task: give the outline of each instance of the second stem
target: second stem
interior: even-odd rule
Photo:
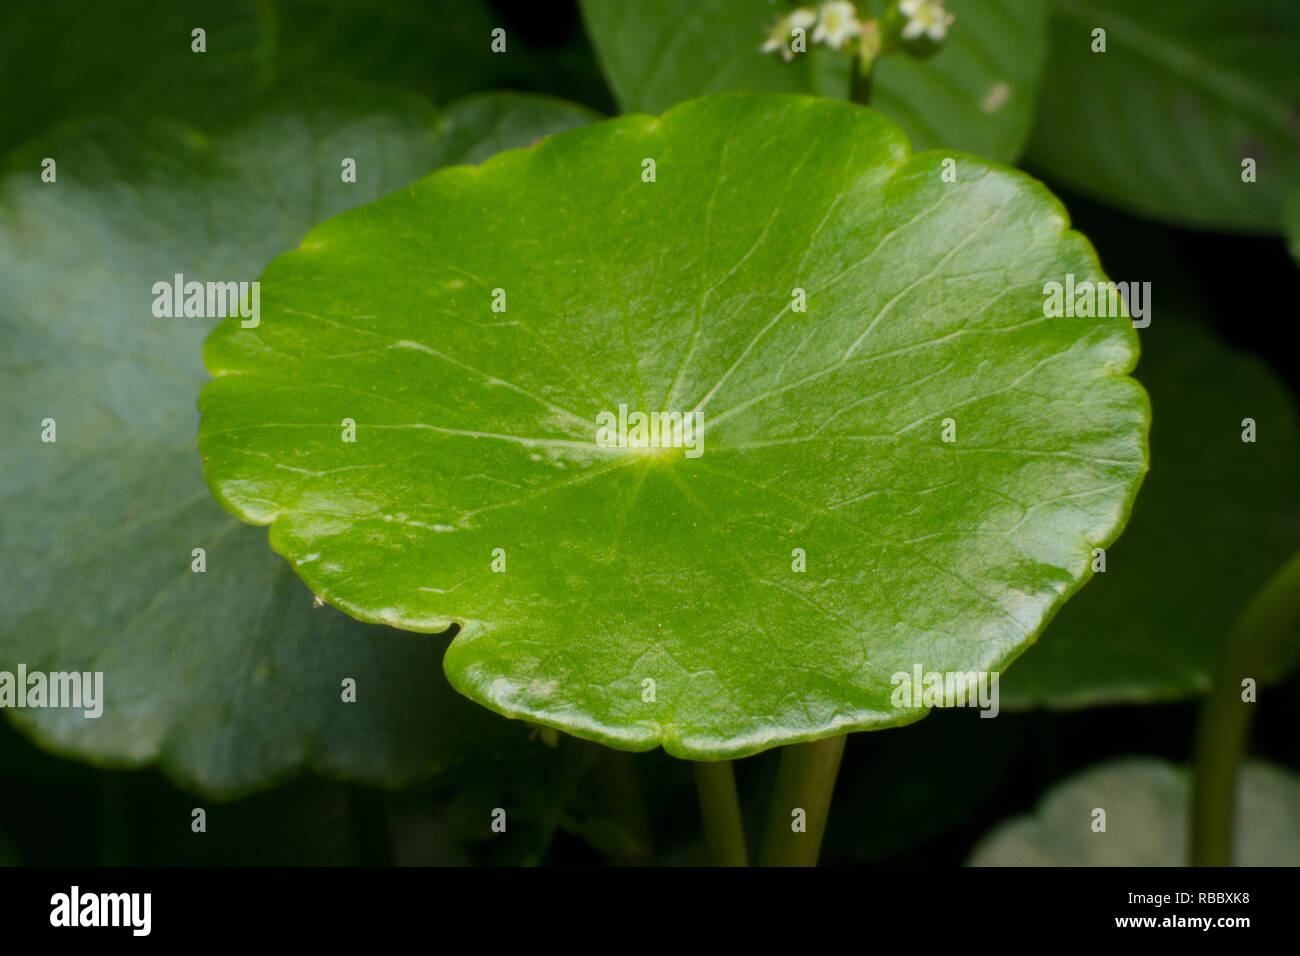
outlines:
[[[694,768],[709,860],[714,866],[748,866],[748,858],[738,795],[731,762],[725,760],[713,762],[694,762]]]
[[[768,820],[759,857],[760,866],[815,866],[818,860],[832,796],[847,736],[842,734],[831,738],[788,746],[782,752]],[[802,811],[803,828],[798,830],[799,811]]]

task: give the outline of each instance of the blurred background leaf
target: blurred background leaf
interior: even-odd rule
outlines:
[[[1179,866],[1186,865],[1190,779],[1186,770],[1152,758],[1132,757],[1093,767],[1059,784],[1046,794],[1033,815],[1006,821],[976,847],[969,861],[974,866]],[[1294,866],[1300,858],[1300,775],[1262,761],[1246,761],[1238,774],[1235,866]],[[1094,810],[1105,810],[1105,832],[1093,832]]]
[[[447,640],[361,625],[329,608],[312,609],[312,596],[266,543],[264,531],[242,525],[210,500],[197,454],[195,397],[205,377],[199,351],[211,321],[153,316],[151,286],[181,272],[191,279],[253,280],[270,258],[291,247],[316,222],[405,185],[443,161],[474,155],[483,130],[492,146],[526,145],[543,132],[582,121],[580,110],[543,98],[481,97],[438,115],[421,100],[389,90],[350,88],[278,98],[243,123],[206,133],[178,122],[98,122],[52,137],[17,155],[2,185],[0,328],[10,394],[1,423],[5,521],[0,531],[6,616],[0,635],[0,669],[104,671],[107,703],[99,720],[64,709],[8,710],[6,716],[49,747],[98,763],[133,766],[157,760],[185,786],[227,796],[270,783],[307,766],[366,781],[397,783],[449,766],[467,753],[526,746],[524,727],[489,714],[453,692],[442,677],[441,656]],[[58,183],[39,182],[39,156],[58,157]],[[39,423],[48,416],[57,421],[58,443],[42,444]],[[357,183],[341,182],[342,157],[357,160]],[[206,548],[207,573],[191,572],[191,549]],[[357,703],[341,703],[342,679],[357,680]]]
[[[683,100],[720,91],[803,92],[842,98],[848,97],[850,59],[809,43],[808,52],[789,63],[758,50],[772,24],[789,7],[761,0],[582,0],[583,15],[607,79],[623,111],[658,113]],[[1028,132],[1036,100],[1045,50],[1046,0],[950,0],[946,5],[957,17],[941,51],[924,62],[905,56],[884,57],[878,66],[871,103],[903,127],[916,151],[944,146],[1011,163],[1018,156]],[[883,12],[882,0],[873,0],[872,10]]]
[[[1292,0],[1052,0],[1050,60],[1026,160],[1032,172],[1138,215],[1187,226],[1275,233],[1281,232],[1283,196],[1300,178],[1300,6]],[[1257,182],[1242,182],[1242,161],[1249,156],[1257,162]],[[1092,53],[1095,29],[1105,29],[1106,52]]]
[[[504,88],[571,97],[603,110],[613,106],[574,9],[557,8],[543,32],[519,30],[486,0],[166,0],[116,0],[111,4],[90,4],[75,0],[12,0],[7,9],[9,27],[0,32],[0,88],[10,93],[0,117],[0,156],[43,128],[76,119],[110,115],[134,121],[173,115],[200,126],[235,118],[258,105],[259,97],[274,87],[306,83],[346,85],[349,80],[404,88],[443,105],[470,92]],[[492,30],[507,29],[506,52],[492,52]],[[203,28],[207,52],[193,52],[191,32]]]
[[[112,4],[85,3],[78,0],[10,0],[6,5],[6,28],[0,32],[0,88],[6,92],[4,110],[0,112],[0,156],[39,130],[54,123],[111,112],[123,116],[146,117],[157,113],[183,115],[198,123],[211,122],[269,86],[274,78],[271,54],[269,7],[254,0],[231,0],[218,4],[197,0],[117,0]],[[206,29],[207,53],[192,53],[192,29]]]

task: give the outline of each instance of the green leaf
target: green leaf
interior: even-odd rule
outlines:
[[[1300,100],[1300,6],[1292,0],[1188,0],[1136,3],[1125,0],[1055,0],[1051,25],[1050,62],[1026,159],[1035,170],[1127,211],[1172,223],[1211,228],[1280,232],[1282,201],[1287,189],[1300,179],[1300,128],[1295,107]],[[1255,160],[1257,181],[1243,182],[1243,159]],[[1092,53],[1095,29],[1105,29],[1106,52]]]
[[[1007,821],[982,840],[971,854],[971,866],[1186,866],[1190,778],[1185,770],[1154,758],[1132,757],[1091,768],[1058,785],[1046,795],[1033,815]],[[1293,866],[1300,857],[1300,775],[1263,761],[1244,761],[1238,776],[1235,866]],[[1093,832],[1094,810],[1104,809],[1106,832]]]
[[[5,615],[0,637],[0,669],[104,671],[106,705],[99,720],[66,710],[6,710],[10,719],[51,749],[97,762],[134,765],[160,760],[169,773],[192,787],[223,794],[247,790],[305,766],[379,783],[401,781],[446,765],[468,748],[515,745],[523,737],[452,694],[439,671],[445,639],[415,639],[359,625],[329,608],[312,609],[313,597],[266,548],[263,534],[242,526],[210,501],[197,452],[195,396],[205,378],[199,354],[211,320],[154,317],[152,286],[179,273],[199,281],[249,281],[275,255],[294,246],[315,222],[404,186],[431,168],[476,152],[474,131],[490,121],[493,145],[526,145],[548,128],[565,128],[587,117],[583,110],[536,97],[477,97],[438,116],[424,102],[382,90],[366,93],[337,91],[282,99],[239,126],[207,132],[171,122],[136,128],[108,121],[63,134],[16,157],[3,185],[0,225],[0,330],[9,395],[0,447],[6,520],[0,527]],[[60,156],[57,183],[40,182],[39,156]],[[342,182],[343,157],[357,160],[357,182]],[[206,572],[192,572],[192,548],[206,548]],[[341,683],[357,681],[357,703],[341,703]],[[44,418],[56,420],[56,443],[41,442]]]
[[[1001,702],[1004,707],[1073,706],[1170,699],[1206,692],[1235,617],[1254,592],[1300,545],[1300,430],[1289,389],[1265,363],[1250,354],[1234,350],[1194,319],[1164,309],[1143,333],[1143,358],[1135,374],[1149,392],[1154,411],[1151,441],[1152,468],[1123,537],[1106,555],[1107,570],[1057,616],[1040,640],[1001,682]],[[1257,441],[1244,443],[1242,420],[1255,419]],[[1280,671],[1259,678],[1281,677]]]
[[[1145,469],[1147,399],[1127,373],[1137,356],[1128,321],[1044,319],[1045,276],[1100,277],[1094,253],[1047,191],[1022,174],[962,156],[957,183],[943,182],[944,154],[910,155],[902,132],[874,111],[820,98],[734,94],[691,101],[658,118],[631,116],[571,131],[472,168],[446,169],[391,197],[324,224],[263,273],[262,320],[254,330],[226,320],[208,338],[201,438],[209,485],[229,510],[260,525],[318,595],[361,619],[426,632],[463,624],[444,661],[453,685],[488,707],[617,747],[697,758],[736,757],[782,743],[913,721],[924,711],[891,705],[891,675],[904,670],[992,670],[1012,660],[1087,576],[1090,552],[1118,534]],[[597,418],[620,408],[702,416],[704,441],[654,449],[597,446]],[[643,181],[644,158],[657,160],[656,182]],[[958,441],[941,440],[949,417]]]
[[[635,4],[611,0],[582,0],[583,15],[606,76],[624,111],[659,112],[683,100],[708,93],[731,91],[808,92],[840,98],[848,97],[848,56],[837,55],[818,44],[789,63],[759,50],[779,10],[763,0],[641,0]],[[1046,47],[1047,0],[948,0],[956,19],[940,53],[924,61],[893,55],[878,62],[871,104],[900,124],[918,150],[945,146],[1008,162],[1017,158],[1029,133]]]

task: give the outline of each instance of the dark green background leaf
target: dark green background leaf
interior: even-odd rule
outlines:
[[[198,280],[251,280],[271,257],[295,244],[315,222],[401,187],[439,164],[476,154],[480,130],[494,146],[527,144],[543,132],[580,123],[589,114],[553,100],[509,96],[476,98],[439,115],[421,101],[388,91],[332,91],[282,97],[241,125],[207,133],[176,122],[156,122],[139,129],[105,121],[36,145],[15,158],[4,182],[0,243],[0,312],[5,374],[10,387],[0,446],[6,519],[0,533],[6,614],[0,640],[0,669],[104,670],[108,705],[98,721],[60,710],[9,710],[13,721],[52,749],[97,762],[134,765],[160,759],[170,774],[191,786],[222,795],[245,790],[306,766],[371,781],[396,782],[443,767],[469,749],[519,745],[524,735],[454,695],[440,675],[445,638],[418,638],[358,624],[329,608],[312,609],[312,596],[266,546],[264,536],[220,511],[204,487],[196,444],[195,396],[204,378],[199,351],[210,320],[152,316],[152,285],[179,272]],[[39,181],[39,156],[58,157],[58,182]],[[358,703],[340,703],[342,678],[358,680]],[[191,548],[207,548],[207,573],[191,573]],[[340,182],[341,158],[357,159],[357,183]],[[41,443],[41,420],[57,420],[58,443]]]
[[[0,118],[0,155],[51,124],[107,115],[134,122],[171,115],[202,126],[244,115],[271,86],[316,81],[400,86],[441,103],[490,87],[559,90],[597,102],[604,99],[597,67],[583,47],[572,43],[541,54],[517,34],[508,33],[506,53],[493,53],[491,32],[506,23],[484,0],[210,0],[117,0],[109,4],[64,0],[15,0],[8,10],[13,28],[0,32],[0,85],[10,94]],[[191,51],[191,31],[198,26],[206,30],[206,53]]]
[[[781,7],[758,0],[582,0],[583,14],[607,78],[624,112],[659,112],[687,98],[726,91],[810,92],[841,98],[848,96],[847,60],[817,45],[791,63],[758,51]],[[948,0],[956,20],[941,52],[926,61],[896,56],[880,61],[871,103],[902,126],[917,150],[945,146],[1006,162],[1017,158],[1028,134],[1044,59],[1047,10],[1045,0]]]
[[[0,86],[5,92],[5,106],[0,112],[0,156],[49,124],[106,112],[146,117],[155,112],[187,116],[194,122],[208,122],[266,87],[275,79],[271,62],[270,4],[249,0],[224,0],[219,4],[198,0],[115,0],[111,3],[86,3],[79,0],[8,0],[5,11],[6,28],[0,31]],[[207,31],[207,53],[191,52],[191,31],[198,26]]]
[[[1281,232],[1283,196],[1300,178],[1300,6],[1292,0],[1157,0],[1053,0],[1050,59],[1027,157],[1030,168],[1129,212],[1169,222],[1209,228]],[[1242,160],[1247,156],[1257,160],[1257,182],[1242,182]],[[1093,29],[1106,29],[1107,52],[1091,53]]]

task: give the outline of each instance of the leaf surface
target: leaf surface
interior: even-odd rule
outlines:
[[[1052,276],[1101,277],[1093,251],[1044,188],[1018,173],[963,156],[957,183],[943,182],[943,154],[912,155],[899,129],[872,110],[820,98],[732,94],[689,102],[660,117],[630,116],[571,131],[472,168],[445,169],[402,192],[324,224],[264,272],[261,325],[224,321],[207,341],[201,441],[209,484],[220,501],[248,521],[271,525],[271,544],[323,598],[363,620],[424,632],[462,624],[444,662],[453,685],[487,706],[614,746],[705,759],[738,756],[788,742],[911,722],[925,710],[892,705],[892,675],[902,671],[993,670],[1011,661],[1087,577],[1090,551],[1118,535],[1146,466],[1147,398],[1130,377],[1136,338],[1126,319],[1046,319],[1042,288]],[[619,411],[699,415],[703,437],[642,447],[602,445],[598,424]],[[644,158],[656,159],[656,181],[643,180]]]

